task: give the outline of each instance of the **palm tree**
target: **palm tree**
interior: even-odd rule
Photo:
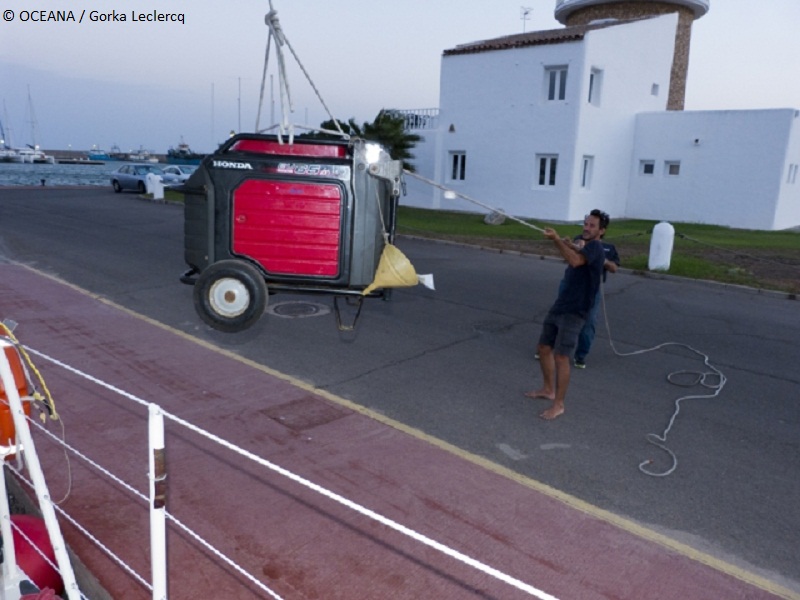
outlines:
[[[365,139],[376,141],[380,143],[386,148],[393,159],[403,161],[403,167],[413,173],[416,169],[410,162],[414,157],[411,151],[417,142],[421,141],[421,136],[407,132],[404,127],[405,120],[402,116],[382,109],[371,124],[365,123],[363,133]]]
[[[385,147],[392,159],[402,161],[404,169],[414,172],[415,168],[410,162],[414,157],[411,151],[418,141],[422,140],[421,136],[407,132],[404,128],[405,118],[390,111],[381,110],[372,123],[366,122],[359,126],[353,117],[346,121],[338,120],[339,125],[344,133],[353,137],[357,137],[376,142]],[[338,139],[338,135],[315,131],[297,136],[316,139]],[[332,131],[337,131],[337,127],[333,120],[328,120],[320,124],[321,129]]]

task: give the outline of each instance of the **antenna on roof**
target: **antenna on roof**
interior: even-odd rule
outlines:
[[[523,22],[523,33],[525,33],[526,27],[526,21],[530,19],[530,15],[533,11],[533,7],[529,7],[521,6],[520,9],[520,18]]]

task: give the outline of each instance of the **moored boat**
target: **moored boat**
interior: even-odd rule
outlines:
[[[167,153],[167,162],[171,164],[199,165],[205,155],[203,154],[194,152],[181,138],[181,142],[175,147],[170,147]]]

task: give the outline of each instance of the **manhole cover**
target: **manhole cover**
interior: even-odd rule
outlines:
[[[261,411],[264,414],[294,431],[300,431],[326,424],[351,414],[352,411],[313,396],[306,396],[280,405],[271,407]]]
[[[287,301],[269,305],[266,312],[282,318],[290,318],[294,319],[321,316],[330,313],[330,308],[322,304],[304,301]]]

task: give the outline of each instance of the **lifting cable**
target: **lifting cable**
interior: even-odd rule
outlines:
[[[428,184],[445,192],[445,198],[450,199],[459,198],[482,207],[494,213],[496,213],[525,226],[544,233],[544,229],[534,224],[510,215],[503,210],[492,207],[466,195],[450,189],[434,181],[408,170],[404,170],[405,174],[418,180]]]
[[[270,10],[265,17],[265,21],[269,29],[269,34],[266,48],[255,131],[261,134],[260,123],[261,109],[263,104],[266,79],[272,39],[275,39],[281,108],[281,120],[278,126],[278,142],[283,143],[282,135],[289,134],[289,144],[293,144],[294,136],[294,125],[289,122],[289,113],[293,113],[294,109],[283,50],[284,45],[288,48],[322,105],[326,113],[335,126],[338,134],[345,138],[349,137],[342,129],[338,121],[332,114],[315,84],[283,31],[274,8],[272,0],[269,0]]]

